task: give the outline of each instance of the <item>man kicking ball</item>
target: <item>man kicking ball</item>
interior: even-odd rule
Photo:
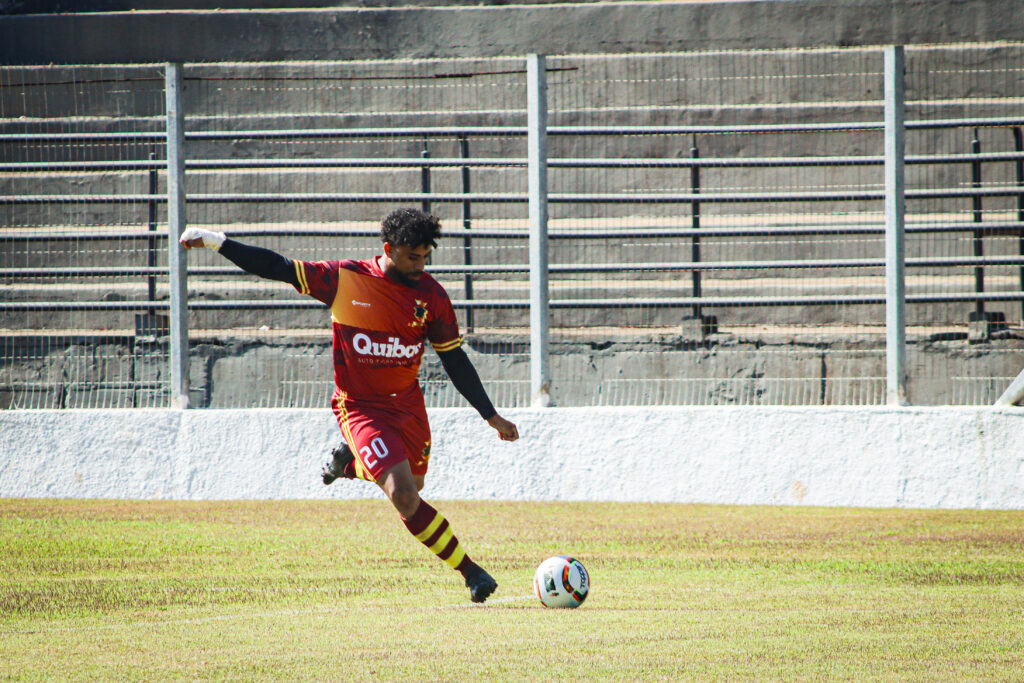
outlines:
[[[464,349],[452,303],[443,287],[424,270],[428,257],[441,235],[439,219],[414,209],[398,209],[382,220],[383,254],[365,260],[301,261],[289,259],[268,249],[246,245],[211,230],[188,228],[179,239],[185,249],[205,247],[215,250],[250,274],[287,283],[329,306],[332,314],[335,391],[330,402],[345,440],[321,474],[326,485],[338,478],[364,479],[380,485],[412,535],[463,576],[473,602],[484,602],[498,586],[489,573],[470,559],[442,515],[420,497],[430,456],[431,435],[422,392],[417,379],[425,344],[429,340],[454,385],[505,442],[519,439],[516,425],[498,415]]]

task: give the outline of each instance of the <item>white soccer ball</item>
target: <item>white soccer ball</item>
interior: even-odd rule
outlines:
[[[534,588],[539,599],[547,608],[574,608],[583,603],[589,592],[590,585],[588,572],[580,561],[567,556],[553,556],[543,561],[538,567],[534,576]]]

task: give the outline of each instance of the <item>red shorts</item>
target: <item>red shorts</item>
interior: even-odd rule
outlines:
[[[408,461],[414,475],[423,475],[427,472],[430,453],[431,435],[422,393],[416,384],[411,389],[394,396],[383,397],[387,400],[354,400],[338,389],[332,398],[331,405],[345,439],[355,456],[357,475],[376,482],[382,474],[404,460]]]

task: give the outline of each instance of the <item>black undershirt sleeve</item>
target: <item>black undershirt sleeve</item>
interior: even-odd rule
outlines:
[[[268,249],[243,244],[232,239],[227,238],[219,249],[219,253],[245,271],[267,279],[285,282],[298,288],[299,284],[292,260]]]
[[[482,418],[486,420],[497,414],[480,380],[477,372],[465,352],[460,346],[455,349],[438,354],[444,368],[456,388],[480,414]]]

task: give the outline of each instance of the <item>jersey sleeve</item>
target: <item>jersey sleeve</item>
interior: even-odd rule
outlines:
[[[431,314],[427,326],[427,337],[436,352],[443,353],[460,347],[463,340],[459,332],[457,318],[449,297],[444,291],[440,290],[437,295],[435,305],[431,307]]]
[[[341,264],[337,261],[318,261],[310,262],[294,260],[293,264],[298,282],[296,289],[302,294],[311,296],[329,306],[333,303],[337,291],[339,279],[338,270]]]

